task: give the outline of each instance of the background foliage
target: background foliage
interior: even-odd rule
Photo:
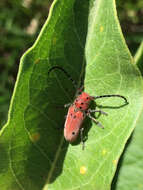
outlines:
[[[39,32],[47,17],[50,5],[52,1],[44,0],[43,1],[37,0],[34,1],[30,0],[14,0],[12,1],[8,0],[0,0],[0,34],[1,32],[0,39],[0,55],[1,53],[0,62],[0,122],[0,127],[6,122],[7,118],[7,113],[11,96],[15,82],[18,68],[19,60],[22,54],[32,45],[36,38]],[[143,39],[143,24],[142,20],[143,14],[143,1],[128,0],[124,1],[125,0],[117,0],[117,9],[120,22],[125,38],[132,55],[134,55],[138,47]]]

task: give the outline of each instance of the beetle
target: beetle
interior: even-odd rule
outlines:
[[[101,114],[107,115],[107,113],[102,111],[103,110],[91,110],[90,107],[90,103],[94,100],[99,99],[97,98],[113,97],[117,97],[121,98],[125,100],[125,104],[128,104],[127,100],[124,96],[117,94],[113,94],[97,96],[91,96],[87,93],[82,91],[82,89],[79,89],[80,94],[77,95],[73,103],[71,104],[66,104],[65,107],[69,107],[65,123],[64,128],[64,135],[65,139],[71,143],[75,141],[76,140],[78,136],[80,131],[81,131],[81,140],[83,143],[83,139],[82,135],[83,129],[82,124],[86,116],[87,116],[95,122],[99,127],[104,128],[102,124],[93,117],[92,118],[91,113],[95,112],[99,112]],[[61,70],[72,82],[75,88],[77,88],[77,84],[76,83],[68,73],[62,67],[56,66],[52,66],[54,67],[51,67],[48,73],[49,74],[52,70],[57,69]]]

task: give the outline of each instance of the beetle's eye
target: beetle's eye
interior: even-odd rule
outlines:
[[[75,132],[73,130],[72,135],[75,135]]]

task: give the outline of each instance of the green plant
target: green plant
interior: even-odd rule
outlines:
[[[138,119],[142,111],[143,89],[143,84],[142,77],[128,50],[121,32],[116,13],[115,2],[111,0],[87,1],[82,2],[79,0],[73,1],[69,0],[57,1],[53,3],[48,19],[43,28],[34,46],[25,53],[21,60],[18,76],[12,99],[7,123],[2,129],[0,135],[0,153],[1,157],[0,168],[0,189],[7,190],[17,190],[24,189],[28,190],[67,189],[72,189],[109,190],[117,165],[120,156],[128,139],[136,125]],[[70,81],[59,72],[53,73],[51,77],[48,76],[48,69],[54,65],[60,65],[70,72],[75,80],[80,81],[80,76],[84,74],[84,81],[85,91],[92,95],[109,94],[121,94],[127,97],[129,104],[123,107],[120,106],[124,103],[119,99],[111,99],[99,101],[97,103],[104,106],[111,107],[107,110],[109,117],[100,116],[99,120],[105,125],[105,130],[98,129],[95,124],[87,120],[85,123],[87,139],[85,149],[83,152],[78,141],[74,146],[68,144],[64,139],[62,130],[56,129],[63,123],[66,110],[58,110],[56,105],[67,103],[73,99],[75,92]],[[114,106],[115,109],[110,109]]]
[[[16,1],[6,0],[1,0],[0,3],[0,34],[1,32],[0,39],[0,85],[0,123],[0,128],[6,123],[9,104],[13,89],[16,78],[18,67],[20,57],[32,44],[37,35],[47,16],[49,7],[50,1],[45,0],[41,2],[37,1],[31,2],[33,1],[21,0]],[[37,25],[35,26],[31,24],[36,21]]]

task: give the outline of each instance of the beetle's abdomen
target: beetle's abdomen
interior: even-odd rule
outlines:
[[[78,111],[76,110],[74,105],[73,105],[69,108],[68,112],[64,128],[64,135],[66,140],[70,142],[76,141],[75,140],[77,137],[82,124],[85,117],[83,112],[79,110]]]

